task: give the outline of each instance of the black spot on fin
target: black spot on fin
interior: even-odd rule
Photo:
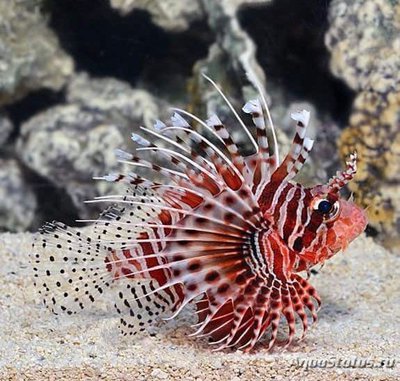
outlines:
[[[123,336],[133,336],[145,331],[149,331],[163,318],[169,316],[174,305],[171,299],[171,295],[172,289],[166,290],[155,291],[158,287],[157,281],[151,280],[124,280],[118,283],[120,289],[116,298],[115,308],[120,315],[120,322],[119,327]]]

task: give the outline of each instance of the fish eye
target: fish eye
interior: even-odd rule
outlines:
[[[329,213],[332,208],[333,204],[327,200],[321,200],[318,204],[318,211],[324,214],[327,213]]]
[[[339,202],[340,201],[333,202],[333,203],[326,199],[321,199],[314,203],[313,209],[317,211],[322,214],[323,214],[325,222],[329,222],[333,220],[338,216],[340,207]]]

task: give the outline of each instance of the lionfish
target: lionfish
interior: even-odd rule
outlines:
[[[133,172],[109,174],[98,179],[128,184],[127,194],[98,197],[92,201],[112,203],[95,222],[91,236],[57,222],[45,224],[35,242],[32,257],[35,274],[35,284],[46,306],[55,313],[75,314],[90,305],[112,285],[117,288],[115,307],[120,316],[120,328],[124,335],[133,335],[146,329],[159,319],[173,319],[189,303],[194,303],[198,321],[193,335],[208,337],[216,350],[232,347],[249,352],[261,338],[266,338],[269,350],[275,345],[281,319],[287,323],[288,335],[285,347],[290,345],[295,337],[296,323],[300,323],[303,338],[311,322],[315,322],[321,302],[317,291],[301,273],[308,274],[313,267],[325,262],[363,232],[367,223],[364,211],[351,201],[340,198],[339,192],[356,174],[356,153],[351,155],[345,170],[337,173],[327,184],[307,188],[292,180],[304,165],[314,141],[305,136],[310,114],[304,110],[290,114],[296,125],[295,134],[289,152],[280,163],[276,135],[262,86],[249,76],[259,93],[259,97],[246,103],[242,110],[250,115],[256,130],[255,138],[216,83],[204,75],[222,97],[254,148],[254,153],[243,156],[232,135],[215,114],[205,121],[184,110],[176,109],[168,125],[157,120],[153,129],[141,127],[144,133],[155,138],[157,144],[135,133],[131,138],[140,146],[136,152],[147,152],[156,159],[164,159],[153,162],[122,150],[115,150],[120,161],[155,173],[165,181],[157,182]],[[203,134],[192,128],[182,114],[203,128]],[[269,143],[267,135],[273,135],[273,148]]]

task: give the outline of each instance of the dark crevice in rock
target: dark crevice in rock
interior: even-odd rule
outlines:
[[[333,76],[329,70],[329,53],[324,44],[324,36],[328,26],[328,10],[330,1],[312,0],[276,0],[269,4],[262,6],[242,9],[238,15],[243,28],[250,34],[257,46],[257,57],[266,74],[268,80],[280,87],[284,88],[290,101],[306,100],[314,104],[319,112],[328,114],[341,125],[345,125],[350,113],[354,94],[344,83]]]
[[[24,175],[24,179],[28,182],[36,197],[38,205],[37,210],[37,214],[35,218],[34,225],[29,228],[33,231],[35,231],[46,222],[49,222],[55,220],[62,222],[70,226],[81,226],[75,221],[80,218],[78,212],[66,190],[62,188],[57,188],[47,179],[34,172],[25,165],[21,164]]]
[[[17,139],[20,134],[20,128],[21,124],[33,116],[42,111],[44,111],[54,106],[65,102],[65,95],[63,91],[56,92],[48,89],[40,89],[42,90],[35,91],[29,94],[20,100],[13,103],[13,104],[3,107],[7,115],[13,123],[14,127],[13,131],[10,136],[7,142],[11,143]]]
[[[148,12],[136,10],[125,16],[120,15],[117,11],[111,8],[108,0],[48,0],[46,9],[50,16],[50,26],[58,36],[62,46],[74,59],[78,70],[86,71],[93,77],[113,77],[127,82],[135,86],[139,79],[154,87],[171,92],[175,90],[182,91],[183,82],[175,79],[189,77],[194,63],[207,55],[208,47],[214,38],[205,20],[193,23],[187,31],[177,33],[167,32],[153,23]]]
[[[367,237],[377,237],[379,233],[378,230],[369,224],[368,224],[365,230],[365,233]]]

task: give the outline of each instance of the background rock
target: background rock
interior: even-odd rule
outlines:
[[[124,128],[130,132],[129,129],[137,129],[140,123],[149,126],[153,124],[156,116],[160,115],[160,104],[165,111],[167,108],[167,104],[153,97],[148,91],[141,89],[134,89],[126,83],[112,78],[102,78],[98,79],[90,78],[87,73],[80,73],[73,78],[68,85],[67,90],[67,102],[77,104],[81,107],[92,112],[98,112],[104,114],[118,126]]]
[[[397,53],[400,47],[400,38],[399,34],[400,24],[399,8],[400,3],[396,1],[375,0],[366,2],[361,0],[333,0],[330,5],[329,14],[330,25],[325,37],[327,47],[331,52],[331,69],[334,74],[344,79],[348,85],[357,91],[364,90],[372,90],[379,92],[386,93],[392,89],[397,88],[400,83],[400,58]]]
[[[249,1],[223,1],[217,2],[210,0],[204,0],[203,4],[207,17],[208,22],[216,37],[216,41],[209,48],[208,55],[205,59],[198,61],[194,68],[194,75],[190,85],[191,108],[194,113],[208,115],[217,114],[224,123],[232,126],[236,123],[228,106],[210,83],[202,78],[201,74],[205,73],[218,83],[235,107],[240,110],[247,100],[256,96],[256,91],[246,78],[247,72],[257,76],[262,86],[265,86],[265,75],[256,58],[256,47],[253,41],[240,24],[238,17],[239,8],[249,3]],[[234,137],[246,151],[251,151],[252,145],[240,129],[234,133]],[[280,142],[287,141],[286,137],[279,133]],[[262,1],[258,4],[268,3],[270,1]]]
[[[22,125],[18,146],[20,156],[25,165],[50,181],[55,187],[64,188],[71,198],[81,218],[94,217],[93,210],[99,210],[97,205],[91,208],[87,206],[83,202],[110,190],[111,186],[104,182],[96,182],[92,180],[92,176],[101,176],[118,168],[113,152],[115,147],[122,146],[124,140],[117,126],[103,114],[95,111],[88,111],[75,104],[62,106],[57,106],[37,115]]]
[[[330,27],[326,35],[326,44],[331,52],[331,69],[334,74],[344,79],[358,94],[354,102],[348,128],[341,135],[339,145],[340,153],[343,159],[356,149],[359,156],[359,169],[356,179],[348,185],[363,206],[368,207],[369,223],[381,234],[380,238],[388,246],[399,245],[400,213],[400,198],[398,190],[400,183],[400,54],[400,3],[396,1],[373,0],[368,2],[360,1],[333,0],[330,7]]]
[[[177,31],[187,29],[190,23],[191,22],[202,17],[203,15],[203,11],[201,5],[201,0],[183,0],[179,1],[171,0],[162,1],[134,0],[109,0],[112,7],[119,10],[123,14],[129,13],[136,9],[148,11],[151,14],[153,22],[166,30]]]
[[[102,176],[111,172],[121,171],[121,167],[114,155],[115,148],[127,148],[134,145],[130,143],[130,136],[133,131],[137,131],[140,125],[152,125],[159,112],[156,100],[145,90],[133,89],[127,84],[115,79],[91,79],[86,73],[80,73],[70,82],[66,90],[66,98],[67,104],[53,107],[32,117],[22,125],[17,147],[19,156],[26,166],[36,173],[48,179],[55,187],[64,189],[71,198],[80,218],[97,218],[98,212],[104,209],[104,204],[84,204],[85,201],[119,188],[114,184],[93,180],[93,176]]]
[[[24,231],[30,227],[34,220],[37,207],[36,198],[34,192],[26,181],[24,174],[16,160],[10,159],[8,160],[0,159],[0,231]]]
[[[47,26],[46,20],[39,7],[40,2],[33,0],[22,1],[14,0],[0,1],[0,104],[7,104],[22,97],[31,91],[43,88],[58,90],[62,87],[73,72],[74,68],[73,61],[61,48],[55,35]]]
[[[6,142],[10,135],[13,129],[13,125],[11,121],[4,115],[1,115],[0,113],[0,147]]]

